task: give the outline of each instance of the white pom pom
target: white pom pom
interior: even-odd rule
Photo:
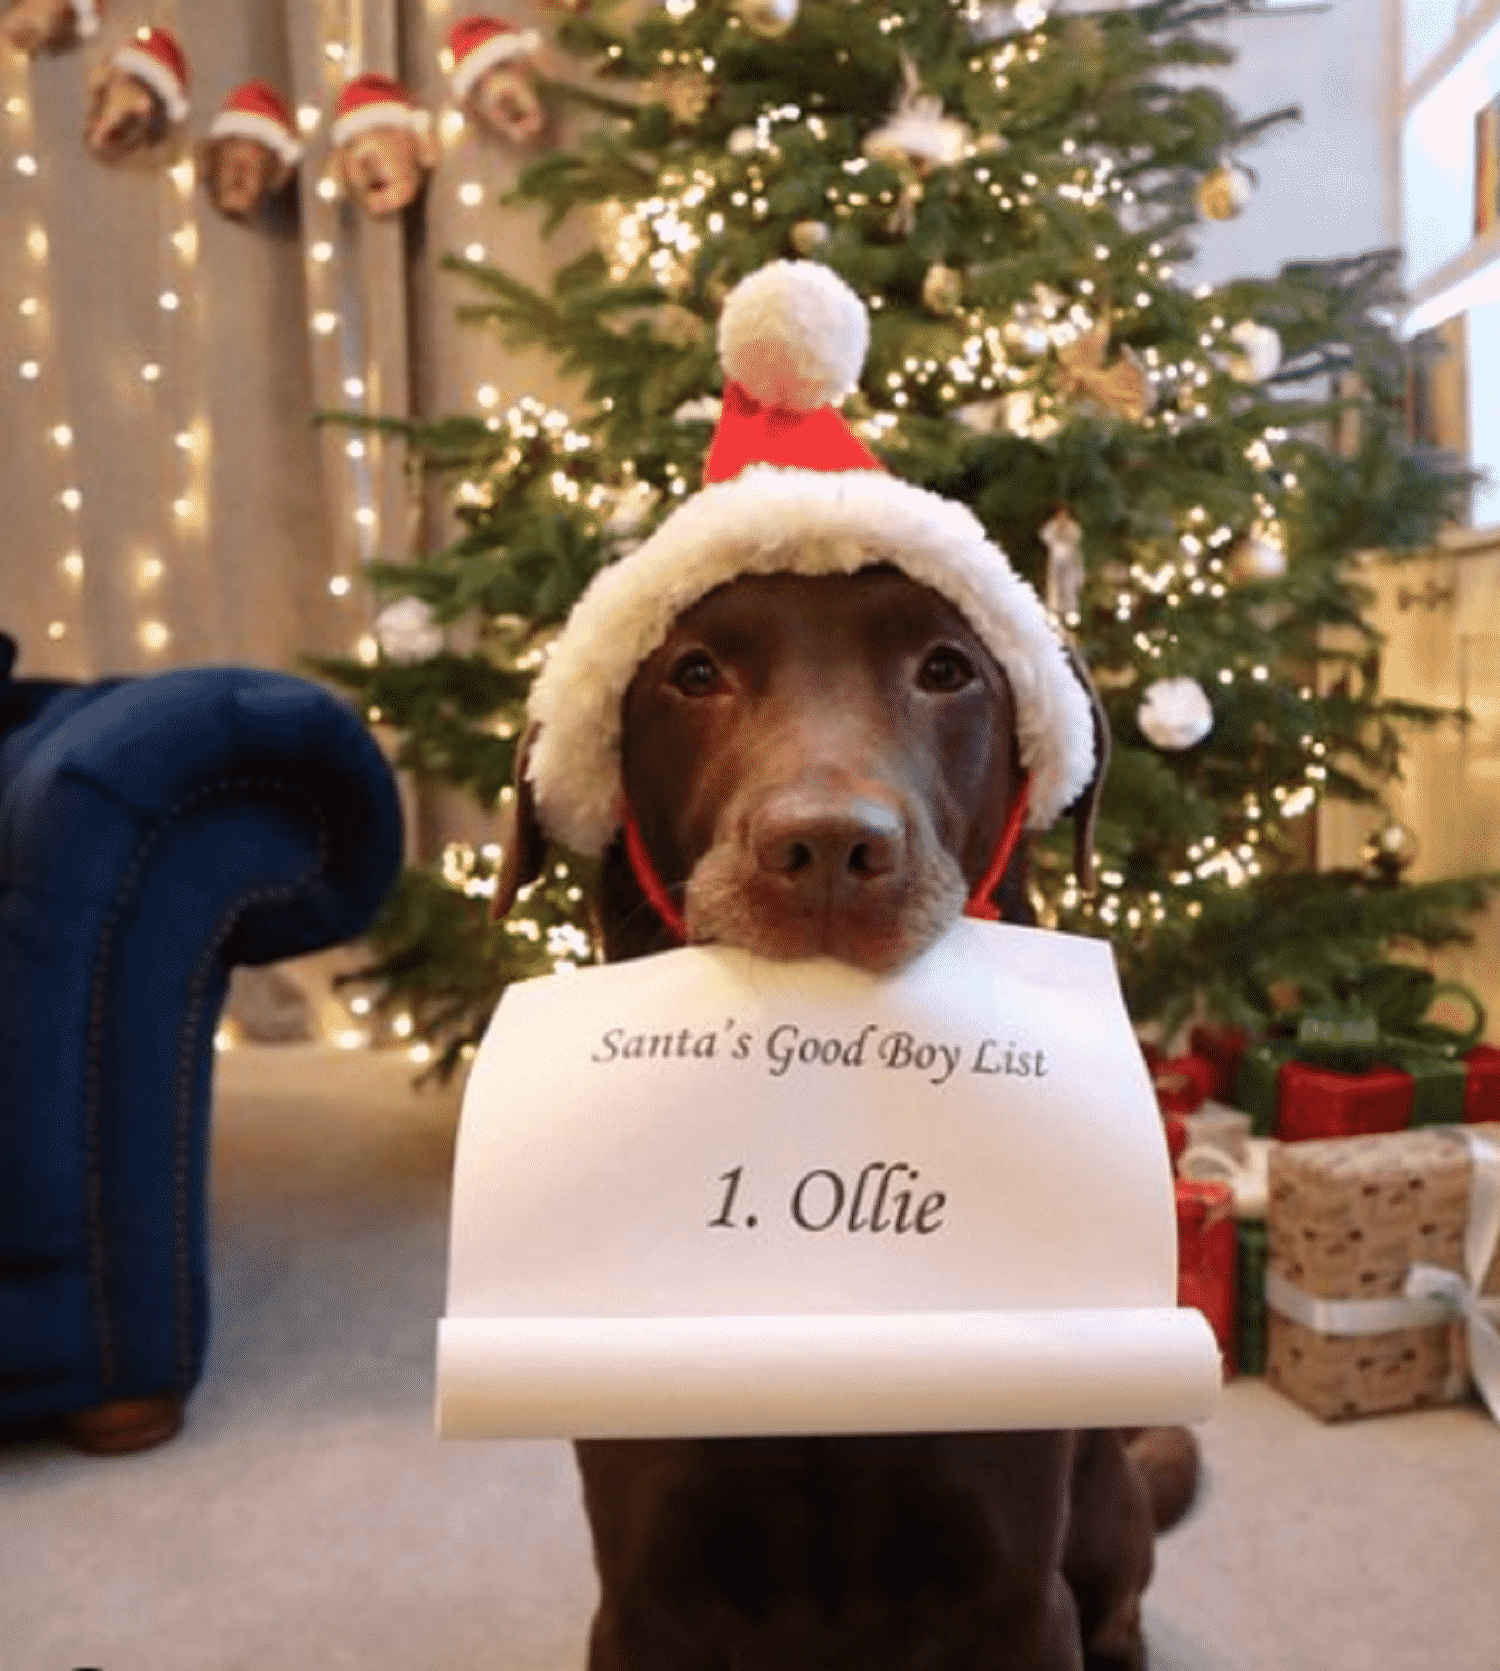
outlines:
[[[760,402],[807,411],[842,400],[857,384],[869,343],[869,321],[863,302],[845,282],[820,262],[775,261],[745,277],[726,297],[718,327],[719,353],[726,373]]]

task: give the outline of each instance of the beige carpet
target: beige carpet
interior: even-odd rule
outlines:
[[[446,1191],[457,1095],[411,1096],[398,1057],[342,1056],[297,1046],[236,1051],[221,1059],[216,1127],[215,1328],[207,1374],[180,1439],[142,1457],[96,1462],[41,1443],[0,1450],[0,1671],[579,1671],[593,1585],[569,1451],[561,1444],[453,1444],[432,1437],[433,1329],[443,1301]],[[1210,1486],[1194,1518],[1163,1544],[1148,1614],[1156,1671],[1500,1671],[1500,1433],[1477,1406],[1327,1429],[1258,1383],[1238,1383],[1203,1432]]]

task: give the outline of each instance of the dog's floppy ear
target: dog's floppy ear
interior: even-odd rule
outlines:
[[[540,727],[533,723],[527,725],[516,752],[512,803],[502,840],[502,855],[496,890],[491,902],[490,919],[494,923],[505,917],[513,906],[521,889],[538,878],[545,864],[548,842],[537,815],[534,795],[528,772],[529,760]]]
[[[1072,818],[1074,826],[1074,873],[1080,887],[1086,893],[1093,893],[1093,844],[1100,800],[1110,752],[1110,734],[1107,717],[1096,687],[1081,657],[1072,643],[1064,640],[1064,650],[1071,668],[1088,697],[1093,723],[1095,765],[1090,780],[1062,815]]]

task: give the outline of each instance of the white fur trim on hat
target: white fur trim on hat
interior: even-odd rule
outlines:
[[[1014,570],[967,507],[878,471],[822,471],[760,465],[703,490],[680,506],[639,549],[599,573],[575,607],[531,691],[528,714],[540,727],[528,764],[541,820],[548,834],[583,854],[600,854],[622,819],[621,745],[622,703],[631,679],[644,659],[664,641],[677,615],[715,587],[742,574],[846,574],[878,563],[891,563],[954,603],[1005,671],[1015,697],[1020,760],[1030,774],[1029,827],[1045,828],[1080,794],[1094,771],[1092,708],[1036,593]]]
[[[807,411],[839,402],[857,386],[869,343],[869,317],[859,296],[829,267],[817,262],[778,260],[749,274],[726,296],[718,326],[718,350],[727,376],[738,382],[759,402]]]
[[[335,120],[330,129],[330,142],[337,147],[365,132],[382,127],[404,127],[421,137],[427,133],[431,124],[431,113],[419,107],[394,100],[383,100],[362,105]]]
[[[451,76],[451,85],[456,98],[464,100],[484,73],[502,63],[534,54],[540,50],[542,43],[541,36],[535,29],[498,32],[469,52],[455,67]]]
[[[287,166],[296,166],[303,154],[303,149],[296,139],[282,124],[270,117],[253,111],[227,109],[221,111],[210,124],[209,133],[211,138],[239,137],[253,140],[267,147]]]
[[[182,84],[172,71],[152,54],[132,45],[125,45],[118,49],[113,56],[113,65],[144,83],[161,101],[171,122],[179,123],[185,120],[189,112],[189,107]]]

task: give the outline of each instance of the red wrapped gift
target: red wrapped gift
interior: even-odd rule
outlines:
[[[1192,1054],[1157,1060],[1151,1066],[1153,1085],[1163,1115],[1181,1115],[1195,1112],[1211,1094],[1213,1071],[1208,1063]]]
[[[1464,1057],[1468,1072],[1465,1093],[1464,1120],[1468,1123],[1500,1123],[1500,1049],[1480,1043],[1468,1051]]]
[[[1406,1129],[1411,1123],[1415,1083],[1410,1075],[1393,1067],[1376,1067],[1359,1074],[1346,1073],[1295,1062],[1283,1063],[1277,1077],[1276,1137],[1289,1142],[1382,1134]]]
[[[1190,1029],[1189,1047],[1192,1054],[1207,1064],[1212,1074],[1208,1095],[1216,1101],[1231,1102],[1239,1062],[1251,1038],[1246,1030],[1238,1027],[1197,1024]]]
[[[1163,1118],[1170,1162],[1175,1174],[1178,1160],[1188,1147],[1189,1139],[1188,1128],[1180,1117],[1170,1115]]]
[[[1222,1181],[1175,1179],[1178,1238],[1178,1305],[1196,1307],[1208,1318],[1220,1349],[1226,1377],[1235,1374],[1236,1299],[1238,1238],[1232,1187]]]

